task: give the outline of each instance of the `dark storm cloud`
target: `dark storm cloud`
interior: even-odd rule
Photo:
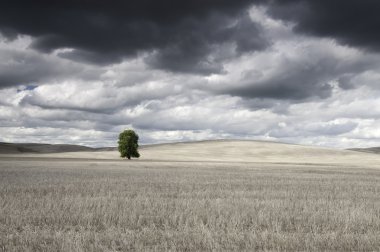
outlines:
[[[338,79],[338,83],[339,87],[345,90],[353,89],[356,88],[356,84],[352,82],[353,76],[351,75],[343,75]]]
[[[319,76],[324,72],[321,73],[315,69],[300,69],[296,70],[294,69],[285,74],[280,74],[267,80],[256,82],[253,79],[251,84],[248,84],[241,87],[231,88],[228,93],[232,95],[249,98],[267,98],[278,99],[301,100],[310,97],[328,98],[331,94],[332,86],[327,83],[328,79],[323,76]],[[249,77],[244,80],[249,83]]]
[[[295,31],[311,35],[335,38],[343,44],[360,47],[366,49],[380,51],[380,21],[379,17],[380,1],[372,0],[331,0],[327,1],[307,0],[275,0],[270,3],[269,14],[281,19],[291,21],[295,23]]]
[[[53,58],[48,57],[44,57],[32,52],[14,50],[0,49],[0,56],[1,60],[0,65],[0,89],[13,86],[24,85],[33,85],[45,82],[52,82],[64,79],[76,78],[93,79],[98,77],[99,73],[85,68],[86,67],[68,62],[58,61]]]
[[[5,36],[13,37],[16,33],[29,35],[35,38],[32,47],[47,53],[60,48],[71,48],[75,50],[69,52],[61,53],[61,57],[98,64],[107,64],[121,61],[124,57],[135,57],[143,52],[153,53],[153,58],[147,60],[153,67],[182,72],[194,72],[204,74],[219,72],[223,69],[213,54],[214,50],[220,45],[227,43],[235,43],[237,53],[262,49],[268,44],[260,32],[259,26],[246,18],[247,8],[254,2],[260,1],[244,0],[233,1],[225,0],[218,0],[176,1],[172,0],[158,1],[151,0],[131,1],[61,1],[30,1],[16,0],[14,1],[3,1],[0,6],[0,29]]]
[[[146,62],[153,67],[161,69],[168,69],[179,72],[190,72],[204,74],[215,73],[219,73],[223,71],[222,61],[226,57],[222,52],[217,54],[218,46],[225,44],[233,43],[235,47],[235,56],[247,52],[264,49],[268,46],[268,42],[259,26],[253,23],[248,14],[244,13],[235,20],[227,19],[221,16],[212,16],[202,23],[198,20],[192,19],[184,21],[185,23],[181,29],[186,29],[187,31],[179,33],[174,42],[157,51],[152,58],[148,58]]]
[[[268,106],[278,107],[276,101],[282,100],[282,105],[285,105],[284,101],[299,102],[305,102],[306,100],[325,99],[331,96],[332,92],[336,85],[342,89],[350,89],[357,88],[359,84],[368,86],[373,81],[375,77],[370,78],[365,82],[356,80],[354,84],[353,79],[354,78],[368,72],[368,69],[378,69],[379,63],[377,57],[373,55],[363,54],[354,49],[340,46],[329,41],[324,41],[314,42],[309,38],[305,38],[298,43],[298,47],[287,47],[281,48],[281,44],[277,45],[277,50],[281,51],[286,50],[286,53],[277,53],[276,49],[272,50],[272,55],[268,53],[268,58],[278,55],[271,59],[271,66],[261,68],[261,62],[257,61],[252,61],[252,70],[243,71],[239,80],[236,80],[234,85],[225,85],[221,88],[217,87],[214,89],[218,93],[228,94],[245,98],[256,101],[251,103],[253,107]],[[264,102],[268,99],[273,102]]]

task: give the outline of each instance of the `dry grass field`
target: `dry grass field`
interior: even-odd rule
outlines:
[[[111,151],[95,153],[85,152],[46,154],[0,154],[0,251],[245,251],[380,251],[380,160],[378,155],[265,142],[225,141],[205,142],[155,146],[142,148],[142,159],[129,161],[117,159],[117,153]]]

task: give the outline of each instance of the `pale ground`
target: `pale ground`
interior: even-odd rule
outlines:
[[[266,142],[242,141],[209,141],[205,142],[170,144],[145,147],[140,150],[142,157],[138,160],[121,160],[116,152],[83,152],[40,154],[0,154],[0,251],[243,251],[380,251],[380,155],[313,147]]]
[[[203,162],[207,161],[218,162],[252,162],[312,164],[327,164],[331,163],[346,164],[362,166],[373,166],[375,167],[380,165],[380,155],[376,155],[354,151],[308,146],[296,145],[262,141],[251,141],[218,140],[214,141],[208,141],[155,145],[140,148],[141,158],[137,159],[140,161],[182,161]],[[98,152],[72,152],[41,154],[0,154],[0,157],[22,157],[66,158],[120,160],[118,151],[100,151]]]

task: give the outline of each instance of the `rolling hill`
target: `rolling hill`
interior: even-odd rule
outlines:
[[[141,157],[137,161],[164,161],[187,162],[259,162],[278,163],[327,164],[339,163],[356,164],[372,164],[376,165],[380,164],[380,156],[370,153],[365,153],[356,151],[289,144],[275,142],[259,141],[227,140],[213,140],[209,141],[187,142],[162,144],[142,146],[140,150]],[[113,161],[120,160],[119,154],[116,148],[92,148],[72,145],[24,144],[0,144],[0,156],[34,157],[74,159],[113,160]]]
[[[104,147],[106,148],[94,148],[83,146],[78,145],[60,144],[51,144],[29,143],[8,143],[0,142],[0,154],[11,154],[34,153],[52,153],[71,152],[94,151],[101,151],[116,150],[116,148],[110,147],[111,148]]]
[[[380,154],[380,147],[371,147],[369,148],[352,148],[347,150],[349,150],[368,153]]]

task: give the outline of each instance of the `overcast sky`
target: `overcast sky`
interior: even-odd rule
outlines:
[[[166,0],[113,1],[58,0],[3,0],[0,5],[0,141],[15,142],[69,143],[93,146],[115,146],[118,135],[125,128],[136,129],[142,143],[150,143],[228,138],[239,139],[256,139],[344,148],[355,147],[380,146],[380,0],[332,0],[326,1],[304,0],[199,0],[184,1]]]

